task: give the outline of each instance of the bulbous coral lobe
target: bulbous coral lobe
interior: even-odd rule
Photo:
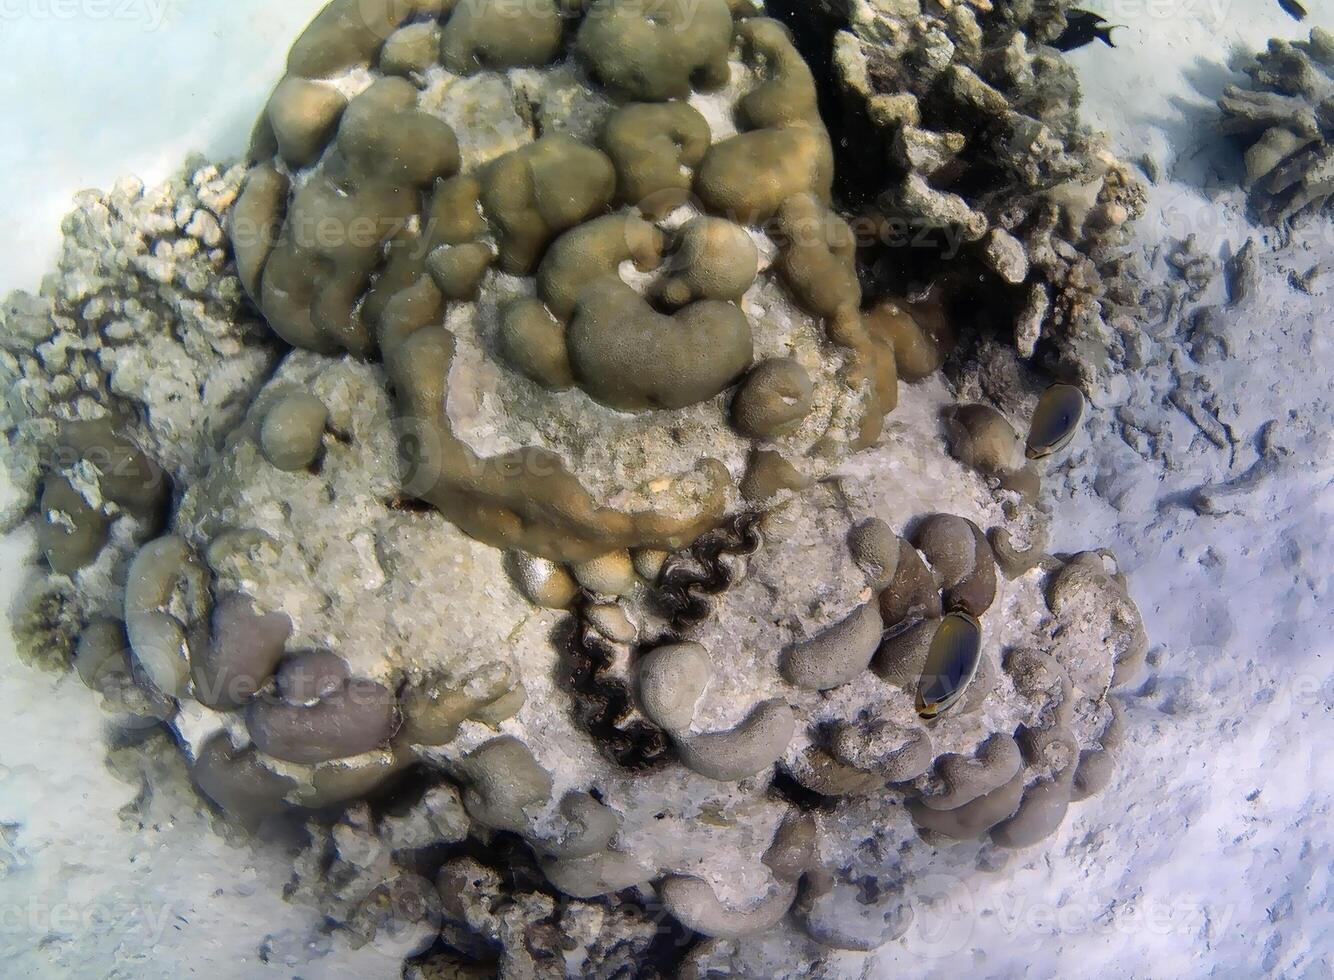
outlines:
[[[278,697],[260,697],[251,701],[246,710],[246,724],[257,749],[274,758],[307,765],[360,755],[387,744],[400,724],[396,697],[385,686],[366,680],[345,678],[325,694],[307,703],[289,700],[295,692],[280,691]]]
[[[266,456],[279,469],[290,471],[300,470],[314,463],[319,454],[328,417],[327,407],[315,396],[305,393],[295,393],[284,398],[270,409],[263,421],[260,436],[261,445]]]
[[[734,938],[760,932],[775,925],[788,911],[796,895],[796,885],[786,882],[778,882],[758,904],[744,909],[730,909],[721,902],[710,885],[701,878],[676,874],[667,878],[660,887],[660,894],[666,908],[687,927],[707,936]]]
[[[537,449],[522,450],[504,457],[481,459],[454,436],[440,407],[445,401],[444,383],[454,351],[453,337],[443,329],[426,327],[415,333],[387,357],[386,367],[398,386],[411,434],[411,463],[418,476],[414,494],[436,506],[450,520],[472,536],[501,547],[515,547],[561,561],[578,562],[595,558],[620,544],[647,545],[674,551],[718,523],[724,513],[726,473],[720,465],[706,460],[701,467],[705,490],[698,497],[697,513],[680,519],[646,511],[631,515],[599,506],[553,454]]]
[[[914,535],[915,546],[927,560],[941,581],[942,607],[946,610],[963,612],[979,618],[992,606],[997,592],[996,565],[991,547],[981,529],[971,521],[950,515],[932,515],[920,524]]]
[[[136,554],[128,569],[124,605],[127,633],[134,656],[158,690],[169,696],[184,694],[189,677],[193,616],[198,610],[204,590],[201,569],[187,542],[178,536],[172,535],[148,543]],[[186,621],[180,620],[173,609],[187,609]],[[184,596],[184,602],[174,601]]]
[[[794,645],[783,653],[780,670],[789,682],[800,688],[827,690],[848,682],[867,668],[880,643],[883,628],[880,614],[874,602],[860,607],[843,620],[813,638]]]
[[[994,479],[1004,488],[1021,494],[1029,501],[1035,500],[1041,485],[1040,477],[1031,464],[1025,461],[1019,436],[1004,416],[991,406],[979,404],[950,406],[944,415],[951,454],[961,462]]]
[[[192,768],[192,776],[201,792],[229,814],[246,823],[256,823],[264,817],[286,810],[285,795],[295,788],[295,781],[272,771],[259,762],[253,749],[236,750],[225,733],[218,733],[205,742]]]
[[[705,690],[710,672],[710,666],[706,651],[696,643],[685,643],[659,647],[642,658],[638,666],[640,702],[645,714],[654,722],[670,732],[688,730],[694,717],[696,703]]]
[[[621,410],[680,409],[711,399],[729,386],[750,365],[753,354],[751,327],[743,311],[728,302],[705,300],[689,305],[670,317],[655,313],[633,289],[616,279],[604,278],[585,289],[580,296],[579,310],[569,328],[570,362],[583,387],[597,400]]]
[[[51,570],[60,575],[73,575],[96,560],[109,540],[113,523],[124,514],[138,523],[137,541],[157,531],[170,490],[170,481],[159,465],[120,432],[116,419],[109,417],[92,421],[77,420],[60,423],[52,459],[70,474],[82,466],[81,479],[87,480],[89,471],[94,474],[95,492],[77,490],[69,477],[51,471],[44,480],[40,502],[42,521],[38,529],[39,546]]]
[[[774,358],[763,362],[750,372],[734,399],[732,409],[734,424],[740,431],[758,438],[774,438],[799,425],[812,409],[813,386],[806,371],[795,360]]]
[[[696,772],[714,779],[725,781],[737,781],[756,774],[772,766],[783,753],[791,740],[795,727],[795,720],[791,707],[779,699],[770,699],[755,706],[744,719],[731,729],[701,734],[683,734],[676,737],[677,749],[685,765]]]
[[[233,593],[221,598],[214,606],[211,618],[211,638],[191,651],[191,672],[194,696],[203,704],[219,710],[233,710],[244,705],[248,699],[259,691],[274,673],[284,654],[291,627],[290,619],[282,613],[256,614],[252,599],[240,593]]]

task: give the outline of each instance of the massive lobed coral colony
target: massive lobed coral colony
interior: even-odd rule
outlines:
[[[629,547],[677,549],[719,522],[740,493],[727,468],[739,471],[756,448],[775,442],[798,467],[821,473],[853,447],[873,441],[895,397],[893,353],[861,321],[852,243],[829,208],[833,158],[808,69],[777,22],[755,16],[736,21],[726,2],[564,5],[555,0],[498,7],[489,3],[332,4],[297,43],[251,148],[259,162],[237,204],[233,233],[242,279],[278,335],[300,348],[377,357],[386,365],[414,445],[414,492],[477,538],[560,562],[584,562]]]

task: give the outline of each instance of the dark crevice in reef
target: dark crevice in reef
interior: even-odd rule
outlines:
[[[634,977],[644,980],[661,980],[678,975],[682,964],[702,938],[679,924],[656,901],[633,888],[592,899],[572,899],[559,892],[547,880],[529,845],[517,834],[502,831],[483,839],[471,836],[461,842],[438,846],[413,854],[406,865],[403,855],[395,855],[398,863],[433,881],[450,861],[468,858],[500,876],[502,903],[521,900],[523,895],[545,895],[555,904],[552,916],[529,923],[527,952],[537,959],[548,959],[565,947],[565,934],[561,926],[561,915],[572,907],[595,905],[653,924],[656,936],[636,961]],[[475,932],[468,950],[453,945],[444,937],[452,930],[446,929],[429,948],[404,962],[404,977],[413,965],[423,968],[426,976],[437,975],[430,971],[443,968],[441,975],[474,976],[488,975],[481,971],[499,971],[503,951]],[[455,931],[464,924],[446,913]],[[500,914],[500,906],[491,908],[492,914]]]
[[[840,801],[838,797],[827,796],[805,787],[790,773],[780,767],[775,774],[769,788],[771,794],[803,811],[833,812]]]
[[[486,841],[472,835],[453,846],[442,863],[458,857],[470,858],[490,868],[501,876],[507,894],[523,892],[544,894],[561,901],[569,901],[547,880],[527,842],[518,835],[507,831],[493,833]]]
[[[788,27],[797,48],[814,73],[820,110],[831,140],[835,162],[834,205],[846,212],[875,215],[877,198],[900,174],[889,153],[894,133],[873,123],[864,109],[842,92],[833,58],[836,34],[848,27],[843,19],[818,7],[809,0],[769,0],[766,13]],[[892,237],[893,244],[868,243],[858,259],[870,294],[924,295],[929,284],[943,282],[943,269],[950,282],[937,292],[947,295],[963,291],[966,286],[988,276],[958,255],[958,243],[946,231],[917,224],[895,225],[879,232]],[[930,180],[931,186],[954,193],[970,194],[967,184],[976,184],[985,192],[1000,177],[988,167],[968,173],[947,169]],[[945,117],[957,117],[947,128],[965,127],[965,121],[927,100],[924,114],[933,115],[932,129],[945,125]],[[871,71],[885,94],[910,91],[909,86],[884,75],[877,76],[874,64]],[[1011,289],[995,299],[1015,305],[1020,292]],[[970,131],[991,126],[991,121],[984,118],[967,122]],[[963,309],[973,309],[976,299],[971,297]],[[893,215],[885,215],[893,223],[899,220]]]
[[[395,859],[400,865],[430,880],[434,880],[449,861],[469,859],[497,874],[501,880],[502,894],[507,897],[538,893],[551,897],[560,907],[569,902],[549,885],[531,850],[520,836],[507,832],[498,832],[483,840],[471,835],[460,842],[424,848],[409,855],[396,854]],[[407,977],[410,966],[443,966],[457,970],[456,974],[446,972],[441,975],[480,976],[476,971],[497,969],[501,949],[493,946],[479,934],[473,933],[476,942],[472,950],[464,950],[450,944],[443,936],[450,931],[446,930],[430,947],[405,961],[403,975]],[[464,925],[445,913],[455,927]]]
[[[436,512],[436,508],[429,503],[413,497],[400,495],[384,501],[386,507],[393,510],[411,514],[428,514]]]
[[[442,783],[450,781],[442,771],[426,763],[420,763],[409,767],[389,779],[370,800],[372,817],[377,821],[385,817],[405,815],[424,798],[429,791]]]
[[[657,936],[645,952],[643,959],[637,966],[637,978],[674,978],[679,976],[687,958],[702,941],[703,937],[683,927],[663,909],[646,909],[646,916],[655,921],[658,927]]]

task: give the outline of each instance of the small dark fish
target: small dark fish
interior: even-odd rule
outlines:
[[[1110,47],[1116,47],[1110,36],[1112,30],[1122,26],[1109,24],[1101,15],[1085,10],[1072,8],[1067,15],[1067,28],[1049,45],[1064,53],[1084,46],[1098,39]],[[1290,3],[1296,0],[1279,0],[1280,3]]]
[[[1307,15],[1307,10],[1296,0],[1278,0],[1280,7],[1293,18],[1298,21],[1304,20]]]

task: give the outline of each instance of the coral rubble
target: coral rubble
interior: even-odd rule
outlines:
[[[1144,193],[1128,168],[1078,118],[1078,80],[1060,53],[1049,46],[1067,27],[1067,3],[873,3],[860,0],[821,0],[809,7],[784,4],[792,20],[831,37],[833,86],[828,98],[841,107],[845,150],[839,161],[849,199],[862,204],[867,243],[883,253],[875,271],[890,296],[935,292],[962,323],[1013,346],[1024,359],[1036,358],[1057,375],[1093,388],[1107,372],[1107,350],[1118,339],[1103,317],[1103,281],[1126,224],[1142,210]]]
[[[1223,132],[1236,135],[1247,143],[1245,154],[1246,185],[1255,214],[1268,224],[1283,224],[1299,212],[1324,210],[1334,194],[1334,150],[1331,146],[1334,124],[1329,115],[1329,104],[1334,95],[1334,35],[1321,28],[1313,28],[1307,41],[1270,40],[1268,50],[1257,55],[1245,69],[1252,82],[1249,87],[1229,86],[1219,101]]]

